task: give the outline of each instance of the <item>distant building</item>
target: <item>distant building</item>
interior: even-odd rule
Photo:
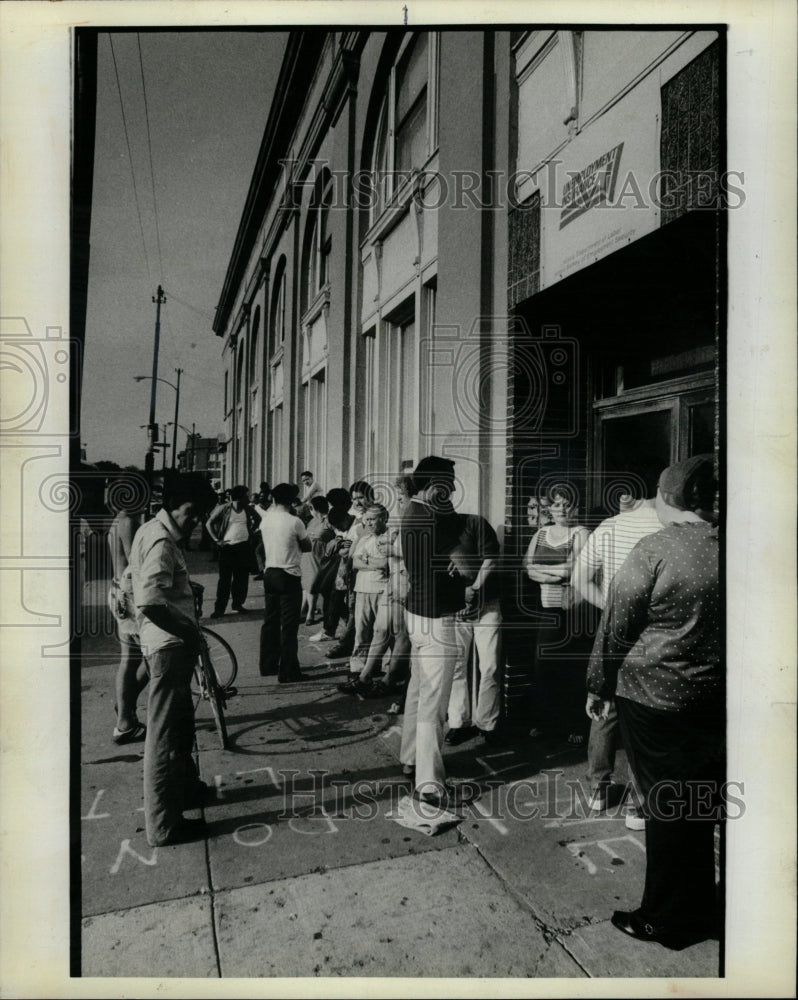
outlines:
[[[202,437],[199,433],[187,434],[185,450],[178,453],[178,470],[182,472],[195,471],[203,474],[214,483],[221,481],[222,473],[221,457],[225,448],[225,444],[215,437]]]
[[[724,177],[724,37],[714,30],[558,30],[532,28],[522,31],[291,31],[213,327],[223,341],[225,434],[224,483],[293,480],[307,467],[326,490],[361,477],[383,483],[431,452],[456,459],[459,507],[483,513],[504,535],[507,551],[520,551],[526,499],[532,491],[564,479],[572,483],[584,511],[614,508],[619,477],[650,472],[693,453],[718,450],[719,394],[724,347],[725,204],[735,193]]]

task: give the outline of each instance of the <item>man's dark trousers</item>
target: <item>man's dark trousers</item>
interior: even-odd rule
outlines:
[[[264,572],[264,621],[261,628],[260,645],[260,675],[277,675],[280,681],[296,680],[301,674],[298,658],[298,631],[302,600],[301,579],[281,569],[269,568]]]
[[[216,614],[223,614],[225,610],[232,591],[232,603],[234,607],[242,606],[247,598],[248,581],[251,558],[251,550],[249,542],[245,541],[231,545],[222,545],[219,550],[219,578],[214,610]]]

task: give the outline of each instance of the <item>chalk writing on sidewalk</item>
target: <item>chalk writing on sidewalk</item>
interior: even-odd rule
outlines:
[[[146,858],[130,847],[130,839],[124,839],[121,843],[119,852],[115,861],[110,870],[110,875],[115,875],[119,873],[124,857],[128,855],[134,858],[141,863],[149,866],[153,866],[157,864],[158,848],[153,848],[153,852],[150,858]]]
[[[273,832],[271,825],[264,823],[251,823],[240,826],[233,833],[233,840],[241,846],[248,847],[257,847],[262,845],[269,841]]]
[[[97,813],[96,810],[100,800],[106,790],[101,788],[97,793],[87,814],[80,818],[84,820],[92,820],[109,818],[111,814],[109,813]]]

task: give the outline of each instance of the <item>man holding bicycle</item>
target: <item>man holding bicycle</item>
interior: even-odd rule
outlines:
[[[206,480],[192,473],[168,477],[164,484],[163,507],[152,520],[141,527],[134,538],[130,558],[134,597],[138,615],[140,643],[150,677],[144,755],[144,806],[147,841],[153,847],[189,841],[201,833],[203,822],[184,819],[182,811],[199,806],[202,787],[192,756],[194,736],[194,711],[190,684],[201,641],[190,580],[183,550],[194,529],[214,503],[214,494]]]

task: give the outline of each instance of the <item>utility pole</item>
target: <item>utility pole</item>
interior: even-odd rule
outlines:
[[[195,463],[195,452],[196,446],[195,427],[195,423],[192,422],[191,452],[191,465],[190,467],[192,472],[194,471]]]
[[[163,439],[161,443],[162,453],[162,472],[166,470],[166,454],[168,446],[166,442],[167,432],[167,424],[163,424]]]
[[[175,369],[177,376],[177,381],[175,403],[174,423],[172,447],[171,469],[174,471],[176,468],[177,442],[179,405],[180,393],[180,381],[183,370],[179,367]]]
[[[158,365],[160,330],[160,315],[161,305],[167,301],[162,287],[159,283],[157,290],[157,295],[151,299],[157,306],[154,339],[151,394],[148,427],[148,447],[145,459],[145,472],[148,482],[152,482],[154,467],[154,446],[157,433],[157,426],[155,422],[156,406],[156,396],[158,373]]]

